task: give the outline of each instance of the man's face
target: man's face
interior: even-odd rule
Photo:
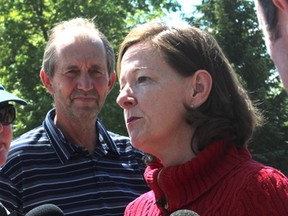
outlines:
[[[260,28],[261,28],[264,36],[264,38],[268,53],[270,54],[271,53],[271,49],[270,44],[271,46],[271,40],[269,39],[269,35],[267,25],[265,21],[264,16],[263,10],[259,3],[258,4],[258,0],[254,0],[255,5],[257,14],[257,16]]]
[[[288,90],[288,6],[283,8],[281,8],[281,11],[278,7],[278,22],[277,24],[280,32],[280,36],[276,41],[272,41],[269,36],[269,34],[266,23],[264,19],[263,9],[260,5],[257,0],[254,1],[256,7],[258,20],[263,32],[268,53],[269,53],[278,71],[283,84],[286,89],[287,92]],[[275,4],[274,2],[275,6],[278,6]],[[288,2],[286,2],[287,4],[288,5]]]
[[[54,76],[50,79],[51,85],[50,92],[53,96],[56,109],[57,120],[64,119],[67,121],[75,121],[80,119],[95,120],[103,105],[114,83],[114,76],[109,77],[108,73],[106,52],[103,44],[100,39],[94,40],[87,39],[85,40],[76,40],[74,39],[69,42],[65,41],[62,46],[58,46],[56,65],[54,72]]]

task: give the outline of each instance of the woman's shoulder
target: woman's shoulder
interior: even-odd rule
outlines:
[[[282,172],[274,168],[262,164],[254,160],[250,159],[242,162],[239,165],[229,172],[221,182],[221,185],[226,187],[222,195],[225,194],[230,197],[229,208],[237,213],[237,215],[288,215],[288,179]]]
[[[253,180],[259,183],[269,182],[273,184],[278,181],[283,182],[287,187],[288,181],[288,180],[286,176],[279,170],[273,167],[267,166],[261,163],[251,159],[247,161],[242,164],[240,169],[242,169],[246,174],[249,179],[249,181],[253,181]]]
[[[249,206],[249,209],[255,209],[259,215],[263,215],[267,214],[272,215],[288,215],[288,180],[286,176],[280,171],[272,167],[266,166],[258,162],[254,162],[253,166],[247,166],[251,168],[247,172],[247,177],[245,182],[243,185],[242,192],[239,194],[240,206]]]
[[[124,216],[146,215],[157,215],[158,210],[159,211],[155,204],[155,197],[153,191],[150,191],[143,194],[127,205]]]

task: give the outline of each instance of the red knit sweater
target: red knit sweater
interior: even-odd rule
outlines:
[[[238,148],[228,143],[218,141],[210,145],[202,152],[190,161],[184,164],[165,168],[158,162],[151,164],[147,168],[145,172],[145,178],[152,190],[139,197],[128,205],[125,212],[125,216],[147,216],[168,215],[179,209],[189,209],[195,211],[201,216],[227,216],[225,215],[246,216],[258,215],[281,216],[288,215],[288,179],[280,172],[273,168],[265,166],[251,159],[251,155],[246,148]]]

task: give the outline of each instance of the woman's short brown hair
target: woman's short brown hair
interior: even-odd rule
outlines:
[[[202,150],[213,140],[225,137],[233,140],[238,147],[246,145],[253,133],[254,129],[261,121],[261,117],[257,110],[253,105],[246,92],[238,80],[235,72],[215,39],[207,32],[197,28],[187,25],[180,27],[171,27],[162,22],[150,22],[134,28],[126,37],[119,48],[119,54],[117,64],[117,70],[118,78],[121,71],[121,61],[124,54],[130,46],[142,42],[148,43],[161,53],[165,61],[178,72],[181,76],[192,76],[198,69],[203,69],[209,72],[213,80],[213,84],[211,92],[206,102],[196,109],[192,109],[186,104],[187,113],[186,118],[187,122],[196,128],[194,137],[197,141],[198,152]]]

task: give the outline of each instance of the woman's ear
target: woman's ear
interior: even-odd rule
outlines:
[[[209,72],[205,70],[199,70],[195,72],[193,76],[190,77],[190,79],[189,83],[190,87],[188,91],[188,102],[190,106],[196,108],[200,106],[206,101],[210,94],[212,87],[213,81],[211,76]]]
[[[40,77],[43,84],[48,92],[52,95],[53,95],[53,90],[52,86],[51,79],[45,72],[42,68],[40,71]]]

